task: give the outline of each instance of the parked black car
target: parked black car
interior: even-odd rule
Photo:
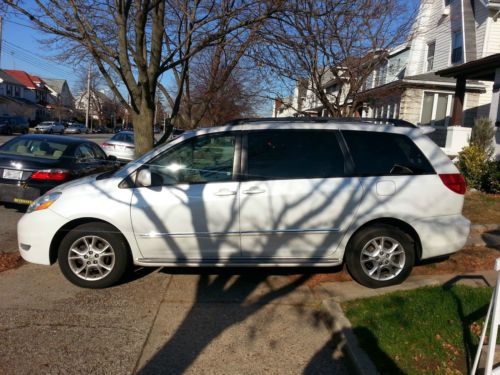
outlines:
[[[115,157],[108,157],[98,145],[90,141],[80,138],[49,135],[22,135],[11,140],[0,146],[0,201],[21,204],[29,204],[38,197],[54,187],[70,180],[88,175],[117,169],[119,165]]]
[[[25,134],[29,132],[29,123],[27,119],[21,116],[0,116],[0,134],[5,134],[9,135],[14,133],[18,133]]]

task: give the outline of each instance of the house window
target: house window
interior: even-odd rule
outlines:
[[[423,105],[421,115],[421,125],[428,125],[445,126],[449,124],[451,113],[451,108],[453,100],[453,95],[448,93],[428,92],[424,92]]]
[[[427,44],[427,57],[426,61],[427,63],[426,70],[427,72],[432,71],[433,67],[434,56],[435,52],[435,47],[436,43],[437,42],[433,41]]]
[[[20,87],[16,86],[14,86],[14,96],[16,97],[20,97]]]
[[[337,92],[337,85],[335,84],[328,86],[325,91],[327,92],[325,93],[330,95],[333,94],[336,90]]]
[[[12,96],[12,85],[7,85],[6,88],[6,93],[8,96]]]
[[[452,36],[452,52],[451,61],[453,64],[462,62],[463,48],[463,42],[461,30],[457,32],[454,32]]]

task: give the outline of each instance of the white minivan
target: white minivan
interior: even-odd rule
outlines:
[[[92,288],[108,287],[118,282],[130,265],[147,266],[334,266],[344,263],[355,280],[369,287],[382,287],[402,282],[409,274],[415,262],[456,252],[464,245],[469,232],[470,222],[461,215],[466,187],[464,180],[448,157],[418,128],[411,126],[375,125],[352,121],[302,119],[280,121],[264,120],[190,131],[128,164],[117,172],[91,176],[59,186],[33,202],[18,224],[19,249],[24,259],[30,262],[49,265],[57,261],[65,277],[76,285]]]

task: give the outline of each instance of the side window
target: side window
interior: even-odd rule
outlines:
[[[248,179],[265,179],[269,180],[276,179],[327,178],[344,176],[344,158],[334,131],[302,130],[275,130],[277,131],[248,132],[248,147],[247,151]]]
[[[207,135],[190,140],[150,162],[150,170],[162,176],[164,185],[180,184],[185,183],[203,183],[231,181],[233,176],[233,164],[235,149],[235,143],[236,139],[234,135]]]
[[[355,175],[364,176],[401,175],[430,174],[435,173],[429,162],[417,146],[405,135],[388,133],[355,131],[341,131],[346,141],[355,164]]]
[[[75,157],[78,162],[89,162],[96,158],[90,146],[86,144],[81,144],[76,148],[75,153]]]
[[[91,147],[96,159],[101,160],[106,160],[107,158],[106,154],[104,152],[100,147],[95,144],[89,144],[87,145]]]

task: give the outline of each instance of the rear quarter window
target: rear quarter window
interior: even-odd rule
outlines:
[[[354,170],[357,176],[407,175],[434,174],[435,172],[430,163],[425,156],[409,137],[399,134],[376,132],[352,131],[342,131],[352,158],[354,162]]]

